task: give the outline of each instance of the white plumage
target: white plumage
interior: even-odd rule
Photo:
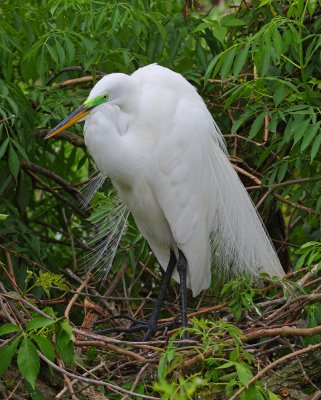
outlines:
[[[284,273],[271,242],[249,197],[227,157],[223,137],[195,88],[180,75],[166,68],[154,64],[139,69],[130,76],[123,74],[112,74],[101,79],[90,92],[89,100],[108,94],[108,100],[92,109],[86,118],[84,131],[86,145],[102,174],[110,177],[120,196],[132,213],[139,229],[147,241],[162,267],[167,268],[171,248],[177,253],[180,248],[187,260],[187,282],[194,295],[209,287],[211,280],[211,265],[215,267],[215,274],[226,275],[248,273],[255,276],[262,272],[281,277]],[[178,280],[178,273],[174,272],[173,278]]]

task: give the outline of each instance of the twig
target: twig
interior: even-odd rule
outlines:
[[[251,174],[243,169],[244,168],[241,168],[233,164],[233,166],[235,170],[243,175],[248,177],[259,185],[261,184],[261,180],[252,174]]]
[[[87,212],[80,208],[69,200],[56,191],[51,188],[29,169],[26,169],[27,174],[34,180],[39,183],[41,188],[46,191],[50,193],[58,199],[65,204],[66,204],[79,214],[86,217],[88,214]]]
[[[94,372],[98,370],[104,366],[105,365],[105,361],[102,362],[90,370],[84,373],[83,376],[87,376],[92,374]],[[67,389],[65,386],[55,397],[55,399],[59,399],[62,398],[62,397],[67,390]],[[75,379],[71,381],[71,385],[74,385],[78,380],[79,379]]]
[[[279,194],[273,193],[272,194],[272,195],[285,204],[289,205],[290,206],[304,211],[310,214],[315,215],[321,215],[321,212],[315,210],[301,205],[285,199],[281,196]]]
[[[229,400],[236,400],[239,396],[248,386],[252,384],[258,380],[271,369],[275,367],[277,365],[286,361],[290,359],[298,356],[305,353],[313,351],[321,347],[321,343],[316,343],[318,344],[308,346],[307,348],[301,349],[292,353],[286,355],[276,360],[267,366],[257,373],[254,377],[250,379],[247,386],[243,386],[238,390],[236,392]]]
[[[0,307],[6,318],[9,323],[16,325],[17,323],[17,321],[13,319],[8,311],[6,306],[4,302],[3,301],[2,296],[4,295],[0,294]]]
[[[145,342],[130,341],[126,341],[114,338],[91,333],[81,330],[77,328],[72,329],[76,334],[95,340],[101,341],[107,343],[122,345],[126,345],[153,351],[158,351],[162,352],[164,350],[160,348],[152,345],[159,345],[163,347],[164,343],[164,341],[157,340]]]
[[[67,228],[68,234],[70,241],[71,248],[72,254],[73,264],[73,268],[76,269],[77,267],[77,258],[75,248],[75,243],[73,234],[70,226],[73,216],[73,214],[71,215],[70,220],[70,225],[65,211],[65,208],[62,208],[62,212],[63,218]]]
[[[0,123],[6,122],[7,121],[16,117],[17,116],[13,114],[0,120]]]
[[[105,382],[101,380],[91,379],[84,376],[78,375],[70,372],[60,367],[51,361],[46,357],[39,351],[37,351],[40,358],[53,368],[62,374],[66,374],[68,377],[94,385],[103,386],[107,387],[110,390],[117,393],[124,393],[136,397],[138,397],[149,400],[160,400],[160,398],[132,392],[123,388],[110,383]]]
[[[205,308],[192,312],[188,313],[188,318],[210,313],[211,312],[213,312],[221,310],[227,307],[227,305],[226,303],[222,303],[217,305]],[[168,318],[164,318],[158,321],[162,323],[169,322],[176,318],[177,317],[172,317]]]
[[[12,311],[14,315],[23,327],[26,323],[26,320],[16,308],[13,303],[9,300],[7,300],[7,303],[9,307]],[[5,298],[6,299],[10,299],[10,295],[7,292],[7,291],[1,281],[0,282],[0,290],[1,296]]]
[[[315,177],[311,178],[304,178],[291,180],[278,183],[275,183],[271,185],[265,185],[253,186],[247,187],[247,190],[262,189],[275,189],[285,187],[291,185],[300,184],[309,183],[317,181],[321,181],[321,178],[319,177]]]
[[[13,268],[11,260],[10,252],[6,251],[5,254],[8,265],[9,271],[8,271],[11,277],[14,282],[15,285],[13,286],[16,286],[15,278],[14,275]]]
[[[60,368],[64,371],[63,376],[66,386],[68,389],[72,400],[78,400],[74,392],[74,390],[70,380],[65,370],[65,366],[62,360],[60,359],[57,360]]]
[[[320,390],[316,392],[315,392],[313,396],[310,400],[320,400],[321,398],[321,392]]]
[[[267,197],[271,194],[272,190],[273,189],[269,189],[262,197],[256,205],[256,210],[260,210],[259,209],[264,203]]]
[[[312,381],[305,370],[301,361],[299,357],[297,356],[296,355],[296,359],[300,367],[304,378],[306,382],[307,382],[318,391],[319,389]],[[286,343],[293,353],[295,351],[292,345],[289,340],[283,339],[285,343]]]
[[[16,296],[8,294],[3,294],[2,296],[6,298],[24,303],[25,305],[34,311],[46,318],[52,320],[52,317],[47,314],[32,304],[28,301],[23,298]]]
[[[318,272],[318,265],[314,265],[312,269],[305,274],[297,283],[298,285],[303,286],[305,285],[310,278]]]
[[[75,71],[84,72],[84,68],[81,66],[67,66],[69,67],[64,67],[62,68],[57,72],[50,77],[46,83],[46,86],[49,86],[55,79],[56,78],[63,73],[68,72],[73,72]]]
[[[117,315],[117,312],[114,306],[108,302],[106,298],[98,293],[94,288],[89,288],[89,290],[94,294],[89,295],[87,294],[85,295],[99,299],[106,307],[109,312],[113,315]],[[75,273],[68,268],[67,267],[64,271],[65,273],[78,282],[81,283],[83,282]],[[71,291],[71,293],[76,293],[75,291]],[[82,295],[80,292],[79,295]]]
[[[69,319],[69,314],[71,309],[73,305],[76,301],[78,297],[78,295],[87,285],[92,276],[89,272],[86,274],[85,281],[83,281],[76,291],[76,293],[72,298],[68,304],[65,310],[64,315],[66,319]]]
[[[30,170],[34,172],[39,173],[55,181],[56,182],[71,195],[78,201],[82,201],[82,197],[81,194],[78,189],[74,187],[68,182],[53,172],[46,169],[34,163],[23,161],[22,160],[21,165],[24,170]]]
[[[111,295],[117,286],[120,280],[121,280],[124,273],[127,268],[129,262],[127,258],[124,262],[111,283],[106,290],[104,294],[104,297],[107,297]]]
[[[76,134],[66,130],[61,132],[55,136],[55,138],[67,141],[74,145],[74,146],[85,149],[86,148],[85,144],[84,139]],[[34,133],[35,136],[39,138],[45,138],[49,132],[50,130],[51,129],[46,129],[44,130],[39,130]]]
[[[240,338],[243,343],[256,339],[259,339],[264,337],[283,336],[313,336],[321,333],[321,325],[313,328],[299,328],[287,326],[283,326],[276,328],[265,328],[256,330],[253,332],[243,333]],[[204,359],[209,358],[213,352],[213,348],[210,349],[189,359],[184,362],[183,369],[188,371],[191,367]],[[233,339],[227,339],[226,342],[229,342]]]
[[[263,144],[266,144],[268,142],[269,132],[268,127],[270,120],[270,118],[268,114],[267,113],[264,117],[264,136],[263,140],[264,140]]]
[[[63,88],[77,85],[89,82],[92,82],[94,78],[93,76],[86,76],[82,77],[73,79],[69,79],[59,83],[56,86],[59,88]],[[98,74],[97,73],[96,78],[100,78],[105,75],[103,74]]]
[[[3,270],[6,275],[10,281],[12,285],[16,292],[17,291],[21,296],[22,294],[22,292],[18,286],[17,286],[14,275],[13,274],[13,270],[12,268],[12,272],[7,271],[7,270],[4,265],[4,264],[0,262],[0,266]],[[5,250],[6,257],[8,253],[10,256],[10,252],[8,249],[6,252]],[[10,266],[9,269],[10,271]],[[10,261],[11,263],[11,260]]]
[[[131,387],[131,391],[134,391],[141,377],[141,376],[144,372],[148,365],[147,363],[146,365],[144,365],[138,373],[134,381],[132,386]],[[128,399],[128,395],[124,395],[126,396],[123,396],[121,400],[126,400]]]
[[[147,362],[146,358],[145,358],[140,355],[128,350],[126,350],[120,347],[97,340],[90,340],[84,341],[76,340],[75,342],[75,346],[78,347],[89,347],[87,346],[99,347],[114,351],[115,353],[128,357],[133,358],[137,361],[146,363]]]
[[[10,252],[10,253],[15,255],[20,258],[23,259],[29,263],[31,264],[29,265],[35,266],[47,272],[49,272],[49,270],[42,265],[38,263],[37,262],[30,259],[23,255],[0,244],[0,248],[1,250]]]

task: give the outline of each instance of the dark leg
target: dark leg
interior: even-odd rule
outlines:
[[[157,322],[161,308],[162,303],[166,293],[167,288],[175,267],[177,262],[174,252],[171,249],[170,255],[170,259],[166,270],[163,274],[159,292],[155,305],[150,318],[148,322],[138,320],[130,316],[125,314],[114,317],[126,319],[130,320],[134,324],[128,328],[114,327],[116,328],[109,328],[101,330],[95,332],[100,334],[112,332],[133,332],[143,330],[147,331],[144,338],[145,341],[149,340],[152,335],[158,330],[166,327],[171,326],[176,323],[176,320],[170,323],[164,324],[157,326]]]
[[[171,249],[170,258],[167,269],[163,275],[157,300],[151,316],[148,324],[150,329],[148,329],[144,338],[147,341],[152,336],[155,331],[157,326],[157,322],[160,312],[162,303],[164,299],[168,285],[174,270],[177,261],[174,253]]]
[[[177,265],[177,270],[179,274],[180,280],[180,292],[181,314],[181,325],[184,329],[187,325],[188,320],[187,319],[187,286],[186,282],[187,268],[187,261],[182,251],[180,249],[179,251],[179,257]],[[186,334],[185,332],[183,338],[186,338]]]

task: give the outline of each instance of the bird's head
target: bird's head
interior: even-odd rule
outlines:
[[[122,109],[126,111],[130,110],[135,105],[137,100],[135,95],[138,89],[138,84],[135,78],[121,73],[115,73],[104,77],[94,86],[85,102],[61,122],[46,135],[45,139],[52,137],[76,123],[76,122],[85,120],[90,114],[94,110],[98,107],[106,103],[117,105]]]

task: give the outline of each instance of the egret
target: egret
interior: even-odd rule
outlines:
[[[94,86],[85,102],[75,111],[48,133],[47,138],[54,136],[78,121],[85,120],[84,131],[85,143],[99,170],[110,178],[119,195],[131,212],[138,228],[146,240],[164,271],[156,304],[149,321],[140,324],[139,329],[146,331],[145,339],[149,339],[155,332],[162,302],[171,277],[180,283],[181,323],[184,328],[187,323],[186,296],[187,288],[191,289],[194,297],[210,286],[212,269],[217,278],[241,275],[257,276],[262,272],[277,276],[285,275],[270,239],[252,202],[228,158],[223,137],[200,95],[192,85],[181,75],[159,65],[153,64],[138,69],[131,75],[113,73],[104,77]]]

